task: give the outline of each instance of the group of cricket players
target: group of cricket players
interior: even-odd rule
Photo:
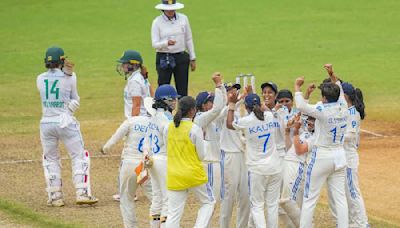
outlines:
[[[327,185],[330,208],[337,227],[369,227],[368,220],[358,181],[358,151],[361,121],[366,116],[361,90],[338,78],[330,64],[323,65],[328,75],[319,86],[311,84],[302,92],[305,77],[298,77],[295,81],[293,91],[286,89],[279,90],[277,85],[270,81],[261,84],[261,94],[257,95],[255,85],[242,86],[238,83],[224,83],[221,73],[214,73],[210,80],[215,86],[214,91],[202,91],[194,98],[189,96],[181,97],[171,84],[160,85],[153,91],[148,79],[148,73],[139,51],[127,50],[119,60],[118,69],[127,81],[123,94],[125,120],[100,150],[105,154],[110,153],[114,145],[124,139],[118,182],[122,218],[125,227],[144,227],[137,222],[135,204],[136,190],[140,186],[150,202],[150,227],[162,227],[179,228],[188,193],[193,192],[200,207],[193,227],[212,227],[211,221],[213,217],[219,217],[219,227],[226,228],[233,224],[237,227],[313,227],[313,216],[323,185]],[[90,155],[84,146],[79,124],[74,115],[81,103],[77,90],[77,76],[73,70],[74,65],[66,59],[63,49],[59,47],[49,47],[46,52],[44,61],[47,71],[36,77],[42,103],[42,117],[40,123],[40,136],[43,149],[43,164],[48,196],[48,206],[59,207],[64,206],[62,187],[60,154],[58,144],[62,141],[72,160],[72,171],[77,204],[96,204],[99,200],[91,194],[90,171]],[[316,87],[320,90],[319,102],[310,105],[309,100]],[[234,204],[237,210],[235,222],[231,221]],[[219,215],[214,212],[216,203],[221,205]]]

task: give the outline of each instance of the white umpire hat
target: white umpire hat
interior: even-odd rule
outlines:
[[[184,4],[177,2],[175,1],[177,0],[161,0],[161,3],[155,6],[156,9],[161,10],[177,10],[182,9],[184,8]]]

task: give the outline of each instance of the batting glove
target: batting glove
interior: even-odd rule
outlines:
[[[73,99],[69,102],[68,107],[68,108],[73,114],[80,106],[80,105],[79,101]]]

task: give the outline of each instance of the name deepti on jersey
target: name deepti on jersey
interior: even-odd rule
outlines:
[[[147,125],[135,124],[134,126],[134,130],[137,131],[143,132],[145,133],[149,130],[154,130],[158,132],[159,132],[159,128],[157,124],[151,123],[150,123],[146,126]]]
[[[271,122],[256,126],[248,128],[249,132],[249,134],[254,134],[262,132],[265,132],[270,130],[274,128],[280,128],[280,126],[279,122],[274,121],[272,122]]]

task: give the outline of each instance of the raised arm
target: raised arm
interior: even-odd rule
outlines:
[[[224,107],[224,97],[223,99],[225,87],[222,84],[222,78],[221,74],[219,72],[215,73],[214,73],[212,78],[214,82],[216,87],[215,90],[215,96],[213,104],[213,107],[208,111],[203,113],[195,118],[194,121],[198,126],[202,128],[208,125],[214,120],[218,117]]]
[[[307,115],[309,115],[315,118],[319,118],[321,117],[321,113],[317,107],[316,109],[316,106],[308,104],[309,103],[305,100],[301,91],[301,87],[304,83],[304,77],[298,77],[295,82],[295,101],[297,109],[299,109],[299,111]]]

